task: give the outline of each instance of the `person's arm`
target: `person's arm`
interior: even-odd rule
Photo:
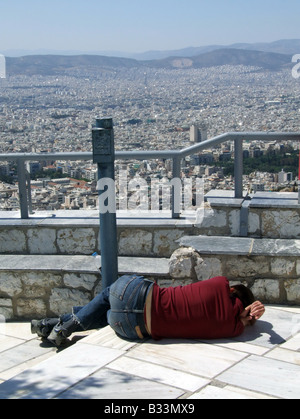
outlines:
[[[244,325],[245,326],[252,325],[256,324],[254,323],[261,318],[265,312],[265,307],[261,302],[257,301],[256,301],[245,309],[243,313],[241,314],[240,319]]]

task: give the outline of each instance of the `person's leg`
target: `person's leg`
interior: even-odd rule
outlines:
[[[53,330],[47,339],[59,347],[72,333],[85,330],[89,330],[102,328],[108,325],[107,318],[107,313],[110,308],[109,296],[110,288],[107,288],[103,291],[84,307],[75,307],[72,314],[68,314],[61,317],[60,321],[53,329]]]
[[[85,306],[80,308],[74,308],[73,312],[72,317],[76,319],[84,331],[85,330],[89,330],[102,328],[108,326],[107,317],[107,313],[110,308],[110,302],[109,298],[110,290],[110,286],[104,290],[98,295],[89,303]]]

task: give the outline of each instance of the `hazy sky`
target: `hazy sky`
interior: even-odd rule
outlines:
[[[0,0],[0,52],[12,49],[24,49],[29,50],[44,49],[93,51],[98,50],[107,51],[112,50],[134,52],[142,52],[150,50],[163,50],[214,44],[228,45],[237,42],[267,42],[282,39],[300,38],[300,0],[294,0],[148,0],[53,0],[46,2],[39,0]]]

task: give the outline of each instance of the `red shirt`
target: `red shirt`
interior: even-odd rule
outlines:
[[[209,280],[200,282],[182,287],[170,288],[160,288],[158,285],[154,284],[151,315],[152,331],[152,337],[156,340],[163,338],[211,339],[235,337],[240,335],[244,330],[244,326],[239,317],[244,310],[243,306],[240,300],[231,296],[228,278],[223,277],[219,277]]]

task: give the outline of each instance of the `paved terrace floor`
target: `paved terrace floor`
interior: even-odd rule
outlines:
[[[300,307],[267,306],[266,315],[253,327],[247,329],[242,337],[235,339],[212,341],[164,340],[157,342],[150,340],[139,342],[129,342],[119,339],[109,327],[98,331],[86,332],[73,335],[69,346],[59,351],[30,334],[30,323],[0,323],[0,399],[7,399],[130,399],[163,400],[188,399],[190,403],[198,399],[300,399]]]

